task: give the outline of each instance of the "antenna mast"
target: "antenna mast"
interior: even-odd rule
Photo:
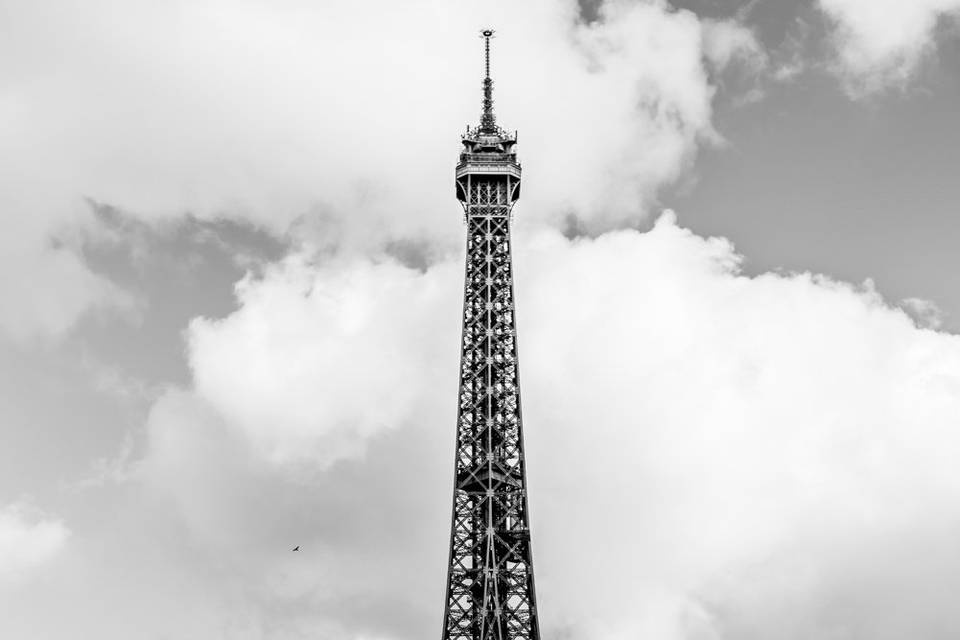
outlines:
[[[490,41],[494,34],[494,30],[490,29],[486,29],[481,32],[481,37],[484,37],[485,57],[485,76],[483,80],[483,89],[482,110],[480,124],[480,133],[497,134],[498,130],[493,109],[493,82],[490,76]]]

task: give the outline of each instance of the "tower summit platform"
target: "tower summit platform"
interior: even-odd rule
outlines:
[[[456,169],[457,199],[465,203],[468,199],[469,181],[463,179],[474,176],[508,176],[512,179],[511,196],[514,202],[519,196],[519,191],[521,168],[516,155],[517,134],[509,132],[497,125],[494,111],[493,90],[493,81],[490,75],[490,41],[494,34],[493,30],[485,30],[480,34],[484,37],[485,51],[485,76],[482,82],[482,103],[480,125],[475,127],[468,126],[462,137],[463,148]]]

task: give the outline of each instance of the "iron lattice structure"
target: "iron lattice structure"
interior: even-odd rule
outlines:
[[[456,174],[456,193],[464,208],[467,231],[467,242],[453,505],[443,640],[540,640],[534,585],[519,383],[510,228],[512,208],[520,193],[520,166],[515,152],[516,137],[497,127],[493,112],[492,85],[489,70],[489,41],[493,31],[484,31],[486,62],[480,127],[467,129]]]

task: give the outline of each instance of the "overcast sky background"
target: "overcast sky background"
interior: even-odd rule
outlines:
[[[0,0],[0,562],[0,637],[32,640],[163,638],[412,640],[440,632],[448,540],[464,232],[452,185],[460,132],[479,117],[482,27],[495,27],[493,70],[498,121],[519,133],[525,192],[515,211],[516,282],[534,547],[543,637],[573,640],[844,640],[955,639],[960,633],[955,595],[960,589],[960,311],[960,179],[960,0],[532,0],[528,2],[94,1],[43,3]]]

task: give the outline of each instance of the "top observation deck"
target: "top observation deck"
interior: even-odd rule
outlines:
[[[493,30],[488,29],[480,32],[485,41],[485,67],[486,73],[482,83],[483,93],[480,126],[468,127],[462,138],[463,149],[456,167],[457,198],[464,201],[467,190],[462,182],[468,179],[472,181],[478,178],[496,179],[509,177],[514,186],[512,190],[518,195],[521,170],[516,151],[517,137],[516,132],[510,132],[497,125],[493,108],[493,82],[490,76],[490,40],[493,36]]]
[[[517,136],[498,128],[496,133],[482,132],[479,127],[469,129],[462,137],[463,148],[456,169],[456,178],[459,179],[468,175],[509,175],[519,181],[521,173],[521,167],[517,158],[516,147]]]

